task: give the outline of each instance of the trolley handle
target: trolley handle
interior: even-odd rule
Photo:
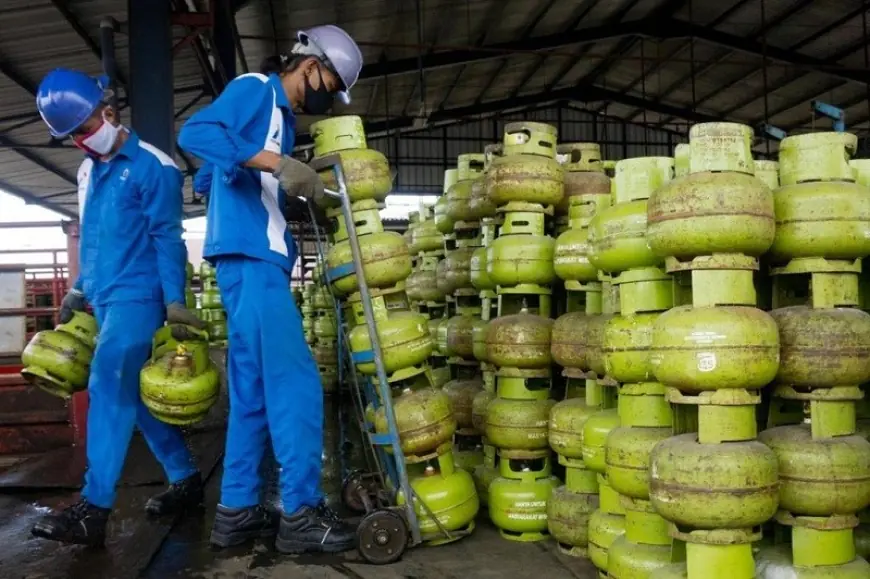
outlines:
[[[337,191],[325,189],[326,196],[339,200],[348,234],[348,239],[355,268],[357,283],[369,336],[381,397],[384,403],[384,408],[400,487],[406,499],[405,515],[410,527],[414,545],[422,542],[415,508],[414,491],[411,487],[401,446],[395,414],[392,403],[390,390],[375,319],[372,301],[365,275],[360,245],[352,213],[351,201],[347,191],[345,175],[340,155],[333,153],[312,160],[309,164],[316,172],[332,169],[337,185]]]

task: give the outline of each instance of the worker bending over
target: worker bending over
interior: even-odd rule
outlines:
[[[80,501],[58,513],[41,518],[31,531],[36,536],[68,543],[103,545],[108,516],[115,500],[116,488],[135,426],[139,428],[153,453],[163,466],[171,486],[148,501],[145,510],[154,515],[174,513],[202,501],[202,482],[179,429],[155,420],[139,398],[139,373],[150,354],[153,334],[165,321],[202,327],[202,323],[184,307],[186,250],[182,237],[182,174],[169,156],[121,125],[115,111],[105,103],[105,79],[96,79],[75,70],[58,69],[47,74],[37,90],[36,105],[53,138],[70,138],[86,155],[78,171],[78,195],[80,226],[80,275],[61,303],[60,322],[70,321],[73,311],[83,311],[90,302],[99,326],[99,336],[90,371],[86,453],[88,465]]]
[[[210,541],[221,548],[278,532],[276,546],[281,552],[342,551],[354,547],[355,531],[324,505],[319,487],[322,464],[323,393],[318,370],[304,337],[301,320],[290,291],[290,274],[298,253],[282,214],[289,197],[317,198],[323,195],[322,182],[310,167],[290,157],[295,142],[295,110],[314,115],[327,114],[337,95],[344,103],[363,66],[359,47],[347,33],[335,26],[322,26],[299,32],[291,53],[268,59],[263,73],[244,74],[234,79],[211,105],[190,117],[179,134],[179,145],[212,166],[213,176],[209,194],[204,257],[216,265],[218,284],[228,316],[229,337],[228,370],[230,409],[221,496]],[[269,435],[279,464],[282,511],[280,517],[260,505],[262,482],[258,470]]]

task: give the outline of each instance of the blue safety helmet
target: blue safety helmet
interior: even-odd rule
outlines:
[[[67,137],[86,121],[103,101],[108,83],[108,78],[104,76],[92,77],[80,71],[62,68],[58,68],[50,72],[44,77],[37,90],[36,103],[39,113],[54,138]]]

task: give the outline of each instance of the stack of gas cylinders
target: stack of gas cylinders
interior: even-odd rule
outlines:
[[[850,160],[858,143],[849,133],[816,133],[782,140],[778,161],[752,159],[752,129],[732,122],[694,125],[689,142],[677,146],[672,157],[643,157],[607,163],[594,143],[556,144],[556,130],[538,123],[510,123],[499,146],[486,149],[483,172],[472,185],[467,204],[452,180],[433,210],[436,227],[447,235],[446,252],[459,250],[467,224],[476,222],[469,281],[478,295],[471,332],[471,354],[480,364],[480,389],[472,401],[471,426],[482,432],[483,460],[473,471],[491,519],[506,539],[535,541],[551,535],[565,554],[590,559],[604,579],[870,578],[870,453],[870,408],[862,388],[870,379],[870,276],[860,263],[870,252],[870,161]],[[466,281],[445,264],[438,278],[454,292],[448,297],[455,333],[443,332],[444,354],[466,360],[467,338],[461,311]]]
[[[201,288],[199,317],[206,325],[210,341],[217,346],[227,346],[227,317],[222,302],[216,279],[216,270],[209,262],[202,260],[199,269],[199,279]]]
[[[448,394],[434,385],[429,360],[435,346],[427,316],[419,311],[419,296],[409,300],[406,281],[412,271],[412,259],[408,241],[401,234],[385,230],[379,214],[392,183],[388,164],[382,153],[367,148],[361,118],[349,116],[320,121],[312,125],[315,158],[336,154],[340,159],[361,255],[363,273],[369,290],[382,359],[389,383],[398,436],[415,496],[415,507],[423,540],[433,545],[465,536],[473,527],[478,508],[477,492],[470,474],[456,465],[453,443],[458,424]],[[340,207],[329,206],[325,209],[332,222],[325,272],[334,294],[340,298],[348,341],[357,371],[373,387],[377,380],[371,340],[357,281],[348,230]],[[388,419],[383,405],[376,402],[366,409],[366,426],[372,434],[389,434]],[[325,169],[320,174],[328,188],[336,189],[333,171]],[[416,253],[438,252],[433,243],[423,242]],[[378,388],[371,387],[370,391],[380,396]],[[407,500],[400,493],[399,502]]]

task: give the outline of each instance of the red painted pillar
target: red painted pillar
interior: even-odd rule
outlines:
[[[87,427],[88,395],[87,390],[74,394],[69,405],[70,423],[73,429],[73,436],[74,444],[83,448],[86,442]],[[65,221],[62,227],[67,236],[68,270],[69,274],[67,288],[72,287],[79,273],[79,223],[74,221]]]

